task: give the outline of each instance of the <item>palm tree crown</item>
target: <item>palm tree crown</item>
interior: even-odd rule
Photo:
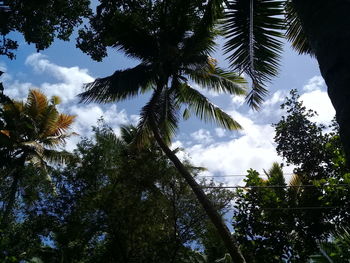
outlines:
[[[57,151],[57,148],[64,145],[66,139],[70,137],[74,133],[67,133],[74,120],[75,116],[59,113],[56,107],[60,101],[59,97],[52,97],[49,102],[44,94],[37,90],[30,90],[26,102],[10,100],[2,105],[2,118],[3,126],[0,132],[0,136],[1,148],[10,154],[12,158],[16,159],[20,156],[24,156],[25,160],[41,166],[45,165],[47,161],[62,162],[67,154],[65,151]]]
[[[91,28],[80,31],[78,46],[85,52],[91,55],[94,59],[99,60],[106,55],[106,47],[113,47],[123,51],[127,56],[138,59],[140,64],[130,69],[116,71],[113,75],[101,79],[97,79],[92,83],[86,85],[86,91],[80,95],[82,101],[87,102],[93,101],[106,102],[118,101],[132,97],[148,91],[152,91],[151,98],[141,111],[141,118],[138,128],[138,139],[141,143],[148,139],[151,133],[158,144],[190,186],[218,231],[232,257],[239,262],[245,262],[236,242],[218,212],[188,170],[168,147],[172,137],[176,131],[181,111],[184,118],[188,118],[191,113],[206,121],[213,121],[225,128],[232,130],[239,129],[240,125],[229,115],[212,103],[201,93],[190,84],[195,83],[206,89],[221,93],[226,93],[234,95],[245,95],[245,81],[239,75],[219,68],[215,59],[209,56],[213,52],[215,45],[215,38],[219,33],[216,29],[216,23],[223,13],[222,4],[211,1],[207,4],[201,0],[180,0],[154,1],[142,0],[140,1],[122,1],[111,5],[109,1],[102,1],[97,8],[97,14],[90,20]]]
[[[3,213],[0,224],[0,228],[6,227],[11,213],[16,200],[16,194],[23,178],[22,169],[29,163],[39,168],[46,177],[46,181],[51,183],[51,179],[46,169],[48,162],[61,163],[71,156],[67,151],[59,151],[58,147],[64,145],[66,139],[75,133],[67,133],[74,120],[75,116],[59,113],[56,107],[59,102],[59,98],[54,96],[49,102],[44,94],[37,90],[30,90],[26,102],[13,100],[0,93],[1,104],[0,113],[0,157],[1,155],[0,167],[5,171],[10,171],[3,177],[11,180],[11,184],[6,202],[6,207]]]
[[[217,61],[209,56],[214,49],[217,32],[214,28],[216,24],[216,17],[222,13],[221,7],[213,3],[207,6],[198,3],[203,1],[140,1],[140,3],[121,7],[100,5],[98,13],[92,21],[90,31],[80,31],[80,46],[96,59],[101,58],[96,56],[96,47],[83,45],[99,37],[103,45],[117,48],[124,51],[126,55],[141,60],[140,64],[130,69],[116,71],[113,75],[103,78],[97,79],[92,83],[86,85],[86,91],[80,95],[84,102],[94,101],[101,102],[118,101],[132,97],[148,91],[153,91],[150,101],[142,110],[139,128],[145,131],[149,130],[149,122],[152,118],[160,129],[163,139],[169,141],[176,129],[181,111],[186,119],[191,112],[202,119],[209,121],[213,121],[230,130],[239,129],[240,125],[191,85],[195,82],[205,89],[237,95],[245,95],[245,81],[237,74],[224,70],[217,66]],[[104,28],[99,27],[104,22]]]

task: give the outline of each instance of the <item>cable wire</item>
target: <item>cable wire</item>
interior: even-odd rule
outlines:
[[[286,186],[280,185],[262,186],[241,186],[237,185],[233,186],[202,186],[202,188],[207,189],[219,189],[232,188],[241,189],[248,188],[252,189],[257,188],[314,188],[333,187],[339,187],[350,186],[350,184],[340,184],[326,185],[322,185],[318,186],[310,184],[311,185],[284,185]]]

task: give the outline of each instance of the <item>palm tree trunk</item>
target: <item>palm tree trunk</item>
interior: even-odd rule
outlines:
[[[207,214],[209,218],[216,228],[233,260],[236,263],[244,263],[246,262],[239,248],[235,239],[231,234],[220,215],[208,198],[200,186],[173,152],[169,148],[165,143],[161,137],[159,133],[158,128],[152,120],[151,125],[150,125],[155,138],[158,144],[166,155],[172,162],[178,171],[184,178],[191,188]]]
[[[349,14],[350,8],[350,0],[293,0],[297,13],[309,42],[315,54],[318,61],[321,73],[328,87],[328,94],[336,111],[336,118],[340,128],[340,134],[347,160],[347,163],[350,168],[350,50],[350,18]]]

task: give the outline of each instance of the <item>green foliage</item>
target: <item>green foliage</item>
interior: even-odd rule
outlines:
[[[214,50],[215,38],[219,33],[215,28],[223,11],[220,1],[210,1],[207,5],[202,1],[173,1],[126,1],[111,5],[106,1],[101,1],[96,13],[90,20],[90,27],[79,32],[78,46],[96,60],[101,60],[106,54],[106,47],[114,47],[122,51],[128,56],[138,59],[141,63],[134,68],[115,72],[113,75],[96,80],[86,86],[86,91],[80,95],[83,101],[88,102],[92,101],[103,102],[120,101],[148,91],[152,91],[151,99],[141,111],[140,134],[150,132],[150,121],[160,128],[160,133],[165,141],[169,141],[176,131],[180,115],[188,117],[190,112],[206,121],[212,121],[228,129],[234,130],[241,127],[231,117],[213,104],[197,90],[190,86],[190,81],[197,83],[208,90],[235,95],[245,95],[244,80],[239,76],[218,67],[216,62],[209,54]],[[184,114],[179,114],[184,107]]]
[[[325,243],[336,227],[346,225],[348,221],[349,195],[349,186],[340,184],[348,183],[349,171],[346,167],[344,155],[339,139],[337,125],[333,123],[329,128],[332,132],[324,133],[325,126],[316,123],[311,120],[317,113],[305,109],[297,93],[294,89],[281,107],[287,112],[275,126],[277,151],[287,163],[295,166],[294,173],[287,186],[281,168],[276,162],[271,169],[265,172],[266,181],[255,171],[250,169],[245,180],[247,188],[238,190],[236,200],[236,210],[234,214],[233,225],[238,239],[249,262],[280,262],[284,260],[288,262],[306,262],[308,258],[318,250],[319,243]]]
[[[55,193],[45,191],[39,184],[36,190],[40,193],[38,198],[26,203],[21,203],[16,212],[22,215],[19,221],[13,220],[11,225],[2,236],[1,250],[5,253],[0,256],[1,260],[12,257],[29,262],[34,259],[47,262],[194,262],[200,255],[191,248],[193,243],[202,244],[207,234],[207,229],[213,229],[199,203],[189,187],[159,148],[153,143],[141,149],[134,144],[137,131],[135,127],[126,126],[121,129],[121,136],[117,137],[112,130],[102,123],[94,129],[94,139],[83,139],[74,154],[65,165],[49,170],[55,189]],[[207,194],[219,210],[224,213],[232,198],[232,194],[225,190],[213,189]],[[186,163],[187,167],[195,174],[200,170]],[[224,248],[217,256],[221,258],[226,251]],[[212,231],[211,238],[218,239],[217,234]],[[30,173],[28,167],[25,173]]]
[[[319,251],[320,251],[318,255],[314,255],[310,257],[311,262],[317,263],[328,262],[341,263],[345,263],[349,262],[350,257],[350,253],[349,249],[350,245],[350,236],[349,232],[347,228],[341,228],[334,231],[331,240],[323,242],[319,245]]]
[[[8,0],[0,1],[0,33],[1,37],[0,44],[0,55],[4,55],[12,59],[15,57],[14,51],[18,48],[18,42],[7,36],[12,32],[17,32],[21,33],[28,44],[34,43],[37,50],[41,50],[50,46],[56,37],[62,40],[68,40],[73,31],[74,27],[81,24],[83,17],[88,17],[91,12],[89,8],[90,0],[57,0],[37,1],[15,0],[17,1]]]
[[[249,262],[304,262],[314,250],[317,245],[313,239],[319,235],[308,228],[312,225],[319,227],[319,223],[315,221],[306,226],[303,216],[304,211],[292,209],[299,207],[299,201],[302,198],[298,188],[285,188],[286,184],[283,177],[281,168],[276,162],[266,174],[269,179],[263,180],[255,170],[249,170],[245,180],[246,186],[251,188],[238,190],[236,194],[236,209],[233,219],[233,224],[236,235],[242,247],[243,252]]]
[[[284,27],[284,21],[282,17],[284,12],[283,1],[259,0],[236,0],[234,1],[224,1],[227,5],[223,27],[227,41],[224,47],[225,52],[229,54],[228,58],[233,68],[248,75],[252,81],[252,90],[248,96],[248,102],[253,108],[258,109],[268,91],[265,88],[265,83],[277,75],[282,44],[281,38],[283,37],[282,30]]]
[[[2,205],[0,230],[10,229],[8,222],[17,200],[23,203],[32,204],[35,200],[40,199],[40,191],[54,191],[49,172],[48,162],[57,164],[62,163],[72,155],[63,150],[59,151],[59,147],[64,145],[66,139],[74,134],[67,132],[75,117],[57,112],[57,99],[48,102],[46,96],[37,90],[31,90],[26,101],[27,102],[16,101],[4,96],[2,104],[0,106],[0,174],[3,188],[1,192]]]

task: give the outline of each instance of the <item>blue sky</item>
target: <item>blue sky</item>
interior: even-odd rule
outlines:
[[[317,61],[307,56],[301,56],[296,53],[286,44],[281,63],[281,70],[279,76],[268,86],[269,94],[259,113],[248,108],[243,98],[226,95],[206,94],[212,101],[230,114],[243,126],[244,130],[237,132],[229,132],[215,126],[193,118],[181,123],[178,134],[174,140],[174,147],[181,147],[185,149],[179,156],[189,158],[194,164],[208,168],[206,175],[220,175],[243,174],[250,168],[257,169],[260,173],[264,169],[268,169],[274,161],[282,162],[281,158],[277,156],[273,142],[274,132],[270,124],[278,122],[283,112],[278,108],[291,89],[298,89],[306,106],[317,111],[319,115],[316,120],[323,123],[328,123],[334,117],[334,111],[327,96],[325,84],[319,73]],[[102,105],[94,104],[79,104],[76,95],[82,91],[82,85],[99,77],[110,75],[117,69],[124,69],[136,65],[137,61],[130,60],[121,53],[110,49],[109,56],[102,62],[95,62],[75,47],[74,35],[71,42],[56,41],[49,49],[37,53],[34,47],[26,44],[18,37],[20,44],[16,60],[9,60],[4,57],[0,57],[0,68],[7,73],[2,79],[5,85],[5,92],[12,97],[18,99],[24,99],[27,95],[28,89],[36,88],[41,89],[47,96],[58,95],[64,100],[59,109],[63,112],[78,115],[73,129],[82,136],[91,136],[91,128],[101,116],[118,134],[118,127],[124,124],[137,122],[139,110],[147,100],[147,96],[119,103]],[[221,66],[227,66],[226,59],[218,52],[215,56]],[[67,148],[72,150],[79,138],[74,138],[67,143]],[[239,183],[242,178],[238,177],[227,178],[231,184]],[[285,172],[290,173],[292,168],[285,167]]]

